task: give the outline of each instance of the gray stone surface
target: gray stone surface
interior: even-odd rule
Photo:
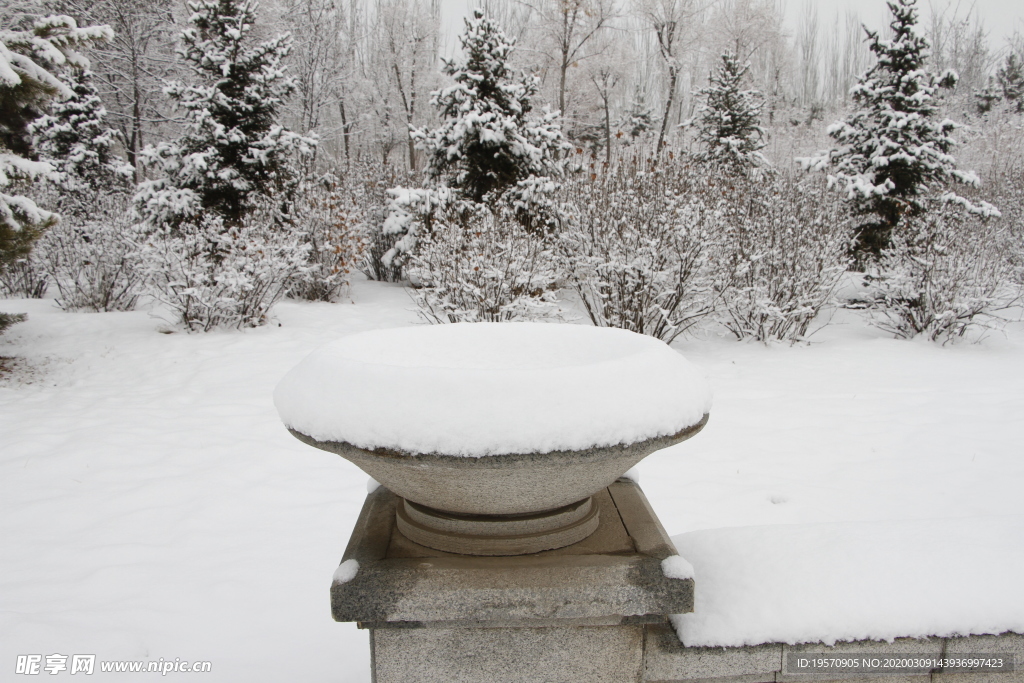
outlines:
[[[570,626],[546,628],[451,628],[383,629],[373,631],[372,644],[376,683],[639,683],[641,676],[643,626]]]
[[[1014,658],[1016,669],[1012,674],[996,673],[937,673],[932,676],[934,683],[1024,683],[1024,635],[1013,633],[1006,633],[999,635],[981,635],[946,639],[945,656],[954,658],[960,655],[973,654],[995,654]]]
[[[645,649],[645,683],[826,683],[831,680],[846,683],[1024,683],[1024,636],[1012,632],[999,635],[922,639],[900,638],[892,642],[866,640],[840,643],[830,647],[822,643],[796,645],[768,644],[750,647],[710,648],[687,648],[680,644],[673,630],[667,626],[648,626]],[[1019,670],[1009,673],[955,673],[937,672],[917,674],[887,675],[874,674],[790,673],[787,665],[789,653],[811,655],[820,653],[834,656],[917,655],[928,657],[953,657],[964,654],[1001,654],[1014,657]]]
[[[344,557],[361,563],[356,577],[347,583],[335,583],[331,588],[332,610],[335,620],[360,622],[362,626],[376,629],[426,625],[445,626],[467,621],[478,627],[484,622],[520,625],[535,619],[550,624],[580,619],[584,623],[641,623],[664,620],[662,615],[692,611],[693,581],[666,578],[659,565],[672,546],[658,520],[646,512],[651,508],[639,488],[632,481],[620,480],[593,498],[601,512],[599,529],[584,541],[561,549],[521,556],[494,558],[451,554],[414,544],[395,529],[394,520],[399,498],[382,487],[368,496]],[[633,534],[642,537],[634,543]]]
[[[824,654],[831,656],[872,656],[878,654],[892,654],[928,657],[941,657],[944,640],[939,638],[927,639],[899,638],[892,642],[868,640],[836,643],[833,647],[818,643],[795,645],[784,645],[783,656],[783,669],[775,678],[780,683],[799,682],[817,678],[818,674],[801,674],[793,673],[789,670],[788,663],[790,653],[800,655]],[[881,683],[920,683],[927,678],[929,674],[907,674],[890,676],[872,675],[870,678]],[[857,680],[864,679],[865,675],[855,674],[828,675],[828,680]]]
[[[645,665],[645,682],[660,683],[664,681],[688,681],[710,679],[726,683],[774,681],[776,672],[781,669],[783,646],[779,644],[770,644],[753,647],[735,648],[725,648],[683,647],[674,630],[668,625],[648,626]]]
[[[447,513],[431,514],[431,509],[405,501],[396,508],[396,525],[401,534],[410,540],[421,545],[451,553],[479,556],[509,556],[529,554],[560,548],[582,541],[597,530],[600,520],[599,510],[593,505],[592,496],[582,501],[547,514],[541,513],[511,516],[462,515],[458,517]]]
[[[365,450],[344,442],[320,441],[290,429],[295,437],[310,445],[340,455],[354,463],[387,488],[403,498],[436,509],[468,514],[524,514],[554,509],[580,501],[607,487],[631,467],[651,453],[688,439],[702,429],[708,418],[707,414],[700,422],[675,434],[631,444],[574,451],[557,451],[540,454],[501,454],[477,458],[435,454],[415,454],[385,449]]]

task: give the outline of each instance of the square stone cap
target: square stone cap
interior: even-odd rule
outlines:
[[[663,559],[677,553],[640,488],[630,480],[620,479],[594,496],[602,521],[594,535],[572,546],[530,555],[498,557],[474,557],[433,550],[407,540],[395,527],[395,509],[402,500],[382,486],[368,495],[343,558],[360,563],[355,577],[346,583],[335,582],[331,588],[332,615],[336,621],[354,621],[367,628],[394,628],[428,626],[538,626],[571,623],[586,624],[661,623],[667,615],[693,611],[693,580],[666,579],[660,565]]]

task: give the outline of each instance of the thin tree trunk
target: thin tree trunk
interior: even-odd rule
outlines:
[[[350,132],[347,120],[344,99],[343,97],[339,99],[339,107],[342,126],[343,139],[346,163],[346,168],[348,168],[350,163]]]
[[[656,152],[660,152],[663,146],[668,122],[671,109],[674,103],[678,72],[676,67],[669,65],[669,72],[670,76],[668,94],[656,147]]]

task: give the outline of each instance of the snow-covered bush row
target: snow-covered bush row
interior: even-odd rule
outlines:
[[[141,253],[150,294],[174,312],[176,320],[190,331],[208,331],[217,327],[254,327],[265,324],[269,310],[285,293],[307,266],[309,244],[278,223],[272,210],[260,209],[248,215],[240,225],[227,225],[222,218],[209,214],[200,221],[182,223],[176,228],[162,228],[155,231],[144,244]]]
[[[369,240],[363,211],[350,189],[336,178],[330,176],[311,183],[305,188],[296,204],[296,216],[291,231],[308,247],[306,267],[297,274],[288,292],[290,296],[315,301],[333,301],[348,286],[350,274],[361,264]]]
[[[717,205],[721,202],[707,173],[697,167],[672,163],[655,166],[649,161],[635,158],[632,162],[609,170],[571,178],[562,189],[569,219],[558,239],[559,258],[568,283],[580,299],[591,321],[598,326],[617,327],[657,337],[668,343],[712,313],[722,287],[716,285],[722,229]]]
[[[725,271],[716,277],[726,282],[721,303],[721,321],[738,339],[751,338],[759,341],[803,339],[816,316],[831,300],[838,281],[849,265],[850,232],[845,208],[839,200],[825,191],[825,182],[815,178],[796,179],[785,175],[775,175],[760,183],[742,179],[721,188],[730,198],[722,204],[723,246],[717,267]]]
[[[872,321],[877,326],[903,338],[925,335],[929,340],[946,342],[964,336],[974,328],[983,328],[999,322],[998,314],[1019,302],[1021,297],[1021,278],[1020,257],[1024,254],[1019,226],[1015,231],[1006,221],[976,216],[951,203],[940,198],[931,200],[930,210],[923,216],[906,220],[894,234],[890,247],[882,252],[877,272],[870,278],[873,291]]]
[[[32,259],[58,287],[57,304],[65,310],[124,311],[133,309],[143,291],[144,281],[139,246],[142,235],[128,206],[128,199],[124,194],[95,198],[94,212],[90,218],[69,214],[38,241]]]
[[[559,240],[561,260],[567,279],[596,325],[621,327],[670,341],[705,321],[717,320],[739,339],[752,338],[761,341],[802,339],[815,315],[830,301],[833,289],[847,265],[848,231],[841,202],[824,194],[824,183],[811,178],[801,182],[781,174],[755,179],[736,176],[730,167],[717,167],[666,158],[656,167],[649,162],[632,162],[606,172],[577,177],[566,185],[565,196],[571,217]]]
[[[414,298],[423,316],[433,323],[532,320],[556,314],[558,307],[554,292],[558,278],[554,254],[547,240],[529,232],[507,207],[490,208],[469,202],[457,202],[435,211],[432,216],[431,229],[420,233],[415,252],[408,256],[405,268],[415,284]]]

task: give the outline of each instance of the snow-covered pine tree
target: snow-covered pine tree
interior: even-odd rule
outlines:
[[[1004,63],[997,72],[996,79],[999,85],[1003,99],[1018,112],[1024,111],[1024,66],[1015,52],[1009,52]]]
[[[889,245],[892,232],[903,216],[920,214],[925,207],[920,195],[930,188],[953,181],[976,186],[978,179],[974,173],[958,170],[950,153],[954,145],[952,134],[957,125],[949,119],[936,121],[936,79],[925,67],[928,43],[917,31],[917,13],[914,0],[890,0],[888,6],[892,14],[891,40],[883,40],[878,33],[865,29],[877,62],[850,91],[856,109],[846,120],[832,124],[827,131],[837,145],[832,150],[817,157],[797,160],[809,168],[830,170],[830,184],[844,191],[855,206],[855,211],[866,218],[857,230],[854,253],[861,265],[877,256]],[[987,204],[976,206],[951,193],[947,197],[976,211],[993,212],[994,208]]]
[[[973,96],[976,110],[978,114],[986,114],[991,111],[996,104],[1002,99],[993,77],[989,76],[986,86],[980,90],[975,92]]]
[[[429,154],[428,173],[457,191],[463,198],[482,203],[486,195],[497,196],[529,179],[558,175],[561,169],[555,155],[565,146],[556,114],[547,112],[539,117],[530,117],[531,99],[538,90],[538,78],[526,76],[515,79],[508,64],[515,42],[507,38],[497,25],[477,9],[471,18],[465,20],[466,28],[460,39],[464,55],[463,61],[445,61],[444,73],[456,79],[454,85],[432,93],[432,102],[444,120],[440,127],[431,131],[422,129],[411,132],[418,146]]]
[[[629,138],[629,142],[633,142],[648,132],[652,130],[654,126],[652,109],[647,105],[645,91],[638,85],[634,92],[629,108],[624,114],[620,124]]]
[[[163,177],[141,183],[135,201],[140,214],[151,223],[173,225],[197,216],[201,211],[223,217],[226,225],[237,225],[262,197],[276,196],[285,202],[297,176],[296,155],[309,151],[316,141],[283,128],[277,121],[280,107],[295,88],[294,80],[286,75],[282,62],[290,48],[290,36],[286,34],[256,45],[250,44],[257,4],[249,0],[196,0],[188,3],[191,27],[183,31],[180,52],[198,78],[196,85],[170,82],[164,91],[185,114],[185,133],[178,139],[143,150],[144,162],[163,173]]]
[[[85,68],[73,71],[64,78],[72,93],[70,97],[53,105],[49,114],[36,119],[29,127],[35,150],[41,159],[51,164],[60,175],[59,186],[65,193],[63,198],[70,200],[94,197],[100,193],[128,191],[132,169],[114,151],[118,133],[105,125],[106,113],[93,82],[93,74]],[[75,209],[61,204],[61,210]]]
[[[760,113],[764,103],[758,90],[741,90],[743,79],[749,69],[749,64],[741,64],[736,57],[728,52],[721,54],[721,63],[716,72],[709,75],[709,86],[697,92],[703,100],[697,112],[698,140],[702,148],[695,156],[701,161],[716,162],[737,171],[744,171],[754,167],[768,166],[768,162],[759,151],[765,146],[765,130],[760,125]]]
[[[42,113],[50,100],[56,96],[69,97],[71,93],[58,77],[59,70],[69,66],[87,69],[89,61],[77,52],[77,48],[98,40],[109,40],[113,35],[108,26],[78,27],[74,20],[65,16],[50,16],[37,19],[26,29],[0,29],[0,268],[27,254],[34,239],[58,219],[55,215],[38,207],[29,197],[10,192],[12,183],[32,181],[53,174],[53,167],[46,162],[31,161],[31,140],[27,129],[30,122]],[[14,320],[12,316],[0,315],[0,332]]]

